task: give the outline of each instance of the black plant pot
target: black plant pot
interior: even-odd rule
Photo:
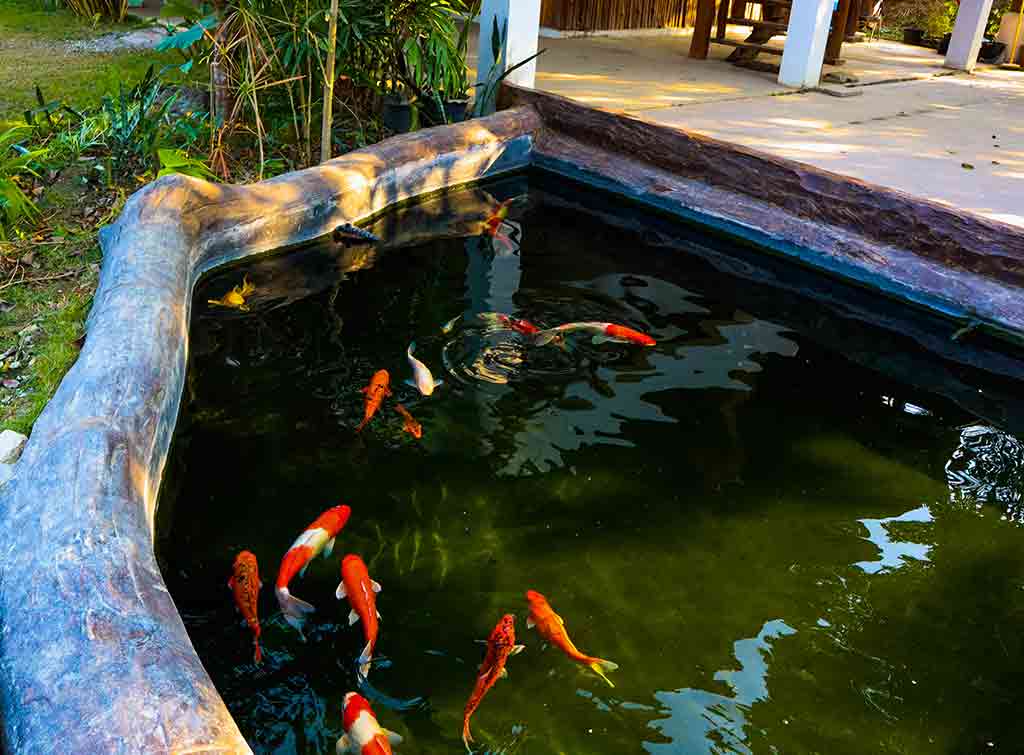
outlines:
[[[978,61],[985,63],[994,63],[999,62],[1006,48],[1005,43],[994,41],[986,41],[981,45],[978,56]]]
[[[469,98],[463,99],[444,100],[444,107],[446,118],[449,123],[458,123],[465,120],[469,102]]]
[[[948,51],[949,44],[951,39],[951,33],[946,33],[941,40],[938,46],[937,51],[939,55],[945,55]]]
[[[421,110],[421,117],[425,125],[432,126],[441,125],[445,123],[457,123],[465,120],[469,99],[459,99],[457,100],[443,100],[444,118],[438,111],[436,102],[430,100]]]
[[[922,44],[924,37],[924,30],[917,28],[903,28],[903,42],[906,44],[919,46]]]
[[[384,126],[390,131],[397,133],[407,133],[412,129],[413,119],[413,106],[411,102],[386,98],[382,102],[382,118]]]

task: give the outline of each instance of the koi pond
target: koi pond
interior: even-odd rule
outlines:
[[[164,576],[198,652],[254,752],[334,753],[345,693],[358,690],[370,701],[380,725],[402,734],[401,754],[463,752],[462,722],[489,634],[503,614],[513,613],[519,652],[471,718],[478,753],[1018,753],[1024,732],[1024,531],[1020,527],[1024,469],[1019,382],[927,352],[919,345],[930,332],[956,350],[950,326],[827,279],[588,191],[530,176],[484,186],[397,211],[369,226],[384,244],[335,239],[215,272],[195,292],[187,388],[158,508],[158,551]],[[317,559],[289,584],[292,594],[315,605],[301,638],[278,609],[273,587],[283,555],[314,518],[340,503],[352,508],[330,557]],[[342,556],[358,553],[379,585],[380,631],[368,682],[356,677],[364,622],[348,625],[349,603],[335,598]],[[544,593],[580,650],[618,663],[608,683],[527,628],[527,589]],[[254,552],[264,586],[258,602],[263,660],[254,664],[252,637],[226,588],[236,553]],[[547,328],[574,322],[615,322],[654,337],[656,345],[598,341],[578,332],[542,345],[492,312]],[[366,387],[381,368],[390,371],[392,391],[360,434]],[[412,386],[407,348],[442,382],[429,397]],[[901,335],[851,316],[890,313],[914,325]],[[209,305],[245,281],[243,307]],[[421,425],[421,439],[406,431],[398,403]],[[509,198],[507,218],[487,213]]]

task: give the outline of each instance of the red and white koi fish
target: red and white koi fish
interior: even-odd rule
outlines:
[[[236,607],[245,620],[252,632],[255,649],[254,654],[254,662],[258,664],[262,661],[262,653],[259,642],[261,630],[257,612],[259,591],[263,587],[259,577],[257,560],[254,554],[247,550],[243,550],[236,557],[233,564],[233,572],[228,581],[228,588],[232,591]]]
[[[345,732],[336,744],[336,755],[393,755],[392,745],[396,746],[402,742],[402,737],[396,733],[380,726],[368,701],[356,692],[348,692],[343,699],[343,726]]]
[[[387,370],[381,369],[373,375],[369,384],[360,391],[365,394],[364,419],[357,428],[356,432],[360,432],[371,419],[379,408],[384,398],[392,394],[390,387],[390,376]]]
[[[500,227],[502,222],[507,218],[509,209],[513,199],[509,199],[500,203],[483,222],[482,233],[492,237],[496,236]]]
[[[413,371],[413,380],[407,382],[418,389],[423,396],[431,396],[436,387],[442,384],[442,381],[435,381],[429,369],[424,363],[413,356],[416,345],[413,341],[407,348],[407,359]]]
[[[418,421],[400,404],[396,404],[395,409],[403,418],[404,422],[403,429],[411,434],[414,438],[419,439],[422,437],[422,427]]]
[[[486,325],[513,330],[523,335],[534,336],[541,333],[541,328],[526,320],[515,318],[503,313],[493,312],[476,313],[475,318]],[[461,314],[450,320],[441,328],[441,332],[446,334],[451,332],[458,321],[462,318]]]
[[[618,668],[617,664],[607,660],[587,655],[579,651],[568,636],[562,618],[554,612],[544,595],[532,590],[528,590],[526,596],[529,606],[530,615],[527,620],[527,628],[535,627],[540,635],[548,642],[559,649],[571,659],[593,670],[611,686],[615,686],[605,674]]]
[[[351,607],[349,615],[349,626],[362,619],[366,645],[359,658],[359,673],[365,679],[368,675],[373,653],[378,635],[378,622],[380,615],[376,608],[376,594],[382,590],[381,585],[369,577],[365,563],[357,554],[347,554],[342,561],[341,572],[342,579],[336,590],[337,600],[347,598]]]
[[[595,322],[578,322],[564,324],[550,329],[541,331],[535,335],[535,345],[540,346],[559,341],[567,334],[575,332],[582,332],[591,334],[593,344],[599,344],[607,342],[632,344],[646,346],[652,346],[657,343],[652,337],[628,327],[611,323]]]
[[[352,511],[348,505],[339,505],[324,512],[300,534],[282,560],[275,585],[275,593],[286,621],[301,633],[307,614],[316,611],[312,605],[291,595],[289,591],[289,583],[296,574],[304,575],[309,563],[322,552],[325,558],[330,556],[338,533],[344,528]]]
[[[462,738],[468,751],[469,743],[473,741],[470,729],[470,718],[479,706],[483,698],[499,679],[507,677],[506,662],[509,657],[522,651],[525,646],[515,644],[514,618],[513,614],[506,614],[499,621],[487,639],[487,651],[473,690],[464,709],[463,731]]]

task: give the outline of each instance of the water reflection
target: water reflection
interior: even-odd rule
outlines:
[[[746,742],[747,714],[753,704],[768,699],[768,662],[772,652],[772,640],[796,634],[796,630],[780,619],[767,621],[755,637],[738,640],[734,644],[734,655],[741,668],[716,671],[714,679],[725,683],[732,689],[732,695],[725,695],[701,689],[686,688],[675,691],[656,692],[655,697],[666,712],[666,717],[651,721],[649,726],[669,739],[670,743],[644,742],[644,749],[651,753],[704,753],[719,752],[752,753]]]
[[[951,502],[957,505],[995,503],[1004,509],[1006,518],[1019,524],[1024,523],[1024,505],[1021,500],[1024,489],[1024,445],[1015,437],[988,425],[977,424],[962,428],[958,445],[946,466],[945,471]]]
[[[875,561],[861,561],[853,564],[867,574],[876,574],[880,572],[894,570],[904,566],[907,558],[928,562],[931,545],[904,541],[894,541],[888,529],[889,525],[900,523],[931,523],[933,518],[928,506],[924,505],[897,516],[880,519],[862,519],[858,520],[868,530],[868,535],[865,539],[877,546],[880,552],[880,558]]]

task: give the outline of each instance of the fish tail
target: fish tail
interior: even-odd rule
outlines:
[[[413,341],[409,344],[407,351],[407,353],[411,355],[415,352],[416,348],[416,343],[417,342]]]
[[[359,674],[363,679],[367,679],[370,669],[372,658],[373,647],[372,642],[368,642],[358,659],[359,667]]]
[[[358,425],[356,429],[356,433],[360,433],[371,419],[371,417],[365,417],[362,422]]]
[[[588,667],[594,671],[612,687],[615,687],[614,683],[607,677],[605,672],[611,672],[617,670],[618,664],[608,660],[597,658],[589,658],[587,663]]]
[[[465,746],[468,752],[472,752],[472,748],[470,747],[470,743],[474,742],[470,729],[469,716],[464,718],[462,737]]]
[[[543,346],[548,344],[555,340],[560,335],[556,329],[549,329],[547,330],[542,330],[534,335],[534,342],[536,346]]]
[[[262,661],[262,652],[258,637],[254,639],[254,644],[255,648],[254,653],[254,662],[259,665]]]
[[[303,600],[291,595],[287,587],[281,587],[276,589],[276,594],[283,614],[287,622],[301,632],[306,619],[306,614],[315,612],[315,607]]]

